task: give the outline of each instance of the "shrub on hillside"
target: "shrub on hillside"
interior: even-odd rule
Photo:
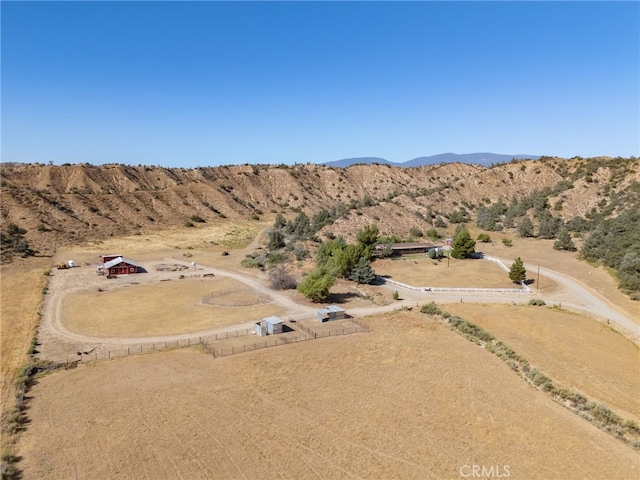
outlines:
[[[432,315],[441,314],[442,312],[436,304],[436,303],[432,301],[428,303],[421,306],[420,311],[422,313]]]
[[[482,233],[478,235],[477,240],[483,243],[487,243],[491,242],[491,239],[489,235],[485,233]]]

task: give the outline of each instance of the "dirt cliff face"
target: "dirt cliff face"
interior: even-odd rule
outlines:
[[[1,208],[2,224],[14,223],[27,230],[26,237],[33,246],[62,245],[183,225],[194,218],[210,223],[226,219],[256,219],[282,212],[286,216],[302,211],[309,215],[340,202],[350,207],[350,213],[330,227],[334,232],[350,236],[364,224],[377,223],[385,234],[405,235],[413,225],[423,229],[431,227],[422,217],[429,213],[448,214],[463,207],[472,214],[478,205],[519,198],[546,187],[553,188],[564,180],[573,186],[550,198],[550,203],[562,204],[553,213],[566,219],[589,212],[611,193],[624,193],[640,181],[639,159],[562,159],[544,158],[537,161],[518,161],[489,168],[463,164],[444,164],[415,168],[396,168],[383,165],[357,165],[344,169],[311,164],[288,166],[243,165],[186,169],[111,164],[100,166],[85,164],[56,166],[36,164],[2,164]]]

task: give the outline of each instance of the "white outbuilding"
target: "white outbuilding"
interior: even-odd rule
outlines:
[[[283,322],[279,317],[274,316],[264,318],[262,321],[255,323],[255,333],[260,336],[271,335],[283,333]]]

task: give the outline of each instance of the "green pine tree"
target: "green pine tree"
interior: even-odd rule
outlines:
[[[316,269],[309,274],[298,286],[297,288],[301,293],[314,302],[323,302],[328,297],[329,291],[335,280],[335,277],[327,273],[325,273],[320,270]]]
[[[529,218],[525,216],[518,224],[516,228],[517,233],[519,237],[534,237],[534,227],[532,222]]]
[[[353,269],[351,273],[350,279],[358,283],[363,284],[370,284],[376,279],[376,272],[372,269],[370,261],[365,257],[360,257],[356,265]]]
[[[562,228],[559,233],[558,238],[554,243],[553,248],[559,250],[576,251],[577,249],[573,241],[572,240],[571,236],[566,228]]]
[[[466,258],[472,255],[475,251],[476,241],[472,239],[467,229],[465,228],[461,228],[456,235],[452,242],[451,257],[455,258],[460,259]]]
[[[509,278],[515,283],[520,283],[526,280],[526,270],[524,266],[523,262],[519,256],[514,261],[510,269],[509,274]]]

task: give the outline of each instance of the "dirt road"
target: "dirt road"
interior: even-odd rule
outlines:
[[[91,337],[71,331],[64,326],[61,313],[63,302],[66,296],[78,291],[102,287],[112,289],[139,284],[147,284],[177,278],[182,274],[197,275],[212,274],[216,276],[232,278],[269,297],[286,310],[286,315],[299,318],[314,316],[315,308],[296,303],[285,295],[270,288],[253,276],[200,264],[195,268],[188,262],[172,259],[171,263],[181,264],[189,268],[183,272],[156,271],[150,268],[147,273],[135,276],[135,281],[130,277],[121,277],[111,280],[105,285],[104,278],[96,275],[91,266],[51,276],[50,293],[45,302],[40,332],[40,341],[44,345],[43,358],[59,359],[67,357],[80,350],[97,349],[102,352],[142,344],[185,341],[236,330],[252,328],[253,322],[197,332],[166,336],[114,338]],[[640,329],[639,324],[596,292],[569,276],[546,268],[540,268],[541,273],[561,285],[559,291],[543,297],[549,303],[580,312],[602,321],[613,322],[620,331],[637,343],[640,339]],[[522,293],[468,292],[417,292],[390,285],[385,285],[379,288],[398,289],[401,295],[400,301],[384,306],[374,306],[350,309],[349,314],[356,317],[386,312],[402,308],[414,308],[429,301],[441,304],[462,302],[479,303],[526,303],[536,295],[535,291],[531,294]],[[529,271],[534,271],[534,266],[526,265]]]

